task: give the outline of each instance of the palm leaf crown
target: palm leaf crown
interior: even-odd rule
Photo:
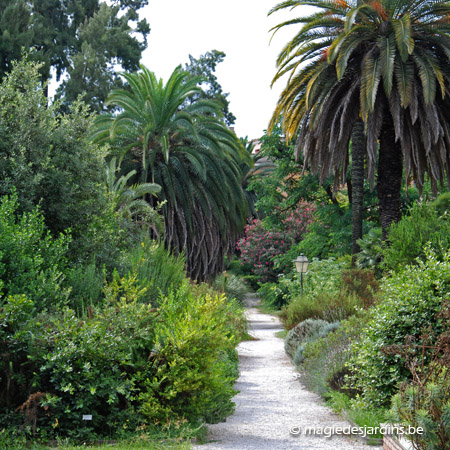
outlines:
[[[438,180],[449,179],[450,93],[450,3],[445,1],[411,0],[376,0],[354,1],[336,0],[330,1],[310,0],[306,1],[285,1],[274,7],[269,14],[285,8],[293,9],[302,6],[315,6],[317,12],[306,17],[299,17],[275,26],[274,32],[285,26],[300,25],[300,30],[283,49],[277,60],[278,70],[273,82],[288,73],[289,78],[273,116],[270,127],[283,115],[283,125],[287,138],[291,139],[300,131],[296,152],[303,150],[306,163],[323,178],[333,173],[341,183],[348,165],[348,145],[354,123],[360,117],[364,120],[367,139],[367,156],[368,176],[373,186],[376,168],[378,139],[386,120],[393,123],[396,141],[400,143],[407,177],[413,176],[420,190],[423,186],[424,176],[427,172],[435,190]]]
[[[157,183],[162,189],[158,199],[167,201],[163,208],[166,232],[166,242],[172,248],[186,253],[188,271],[192,278],[203,279],[223,269],[223,256],[232,252],[239,233],[244,226],[247,212],[246,200],[241,187],[241,175],[239,164],[245,151],[234,133],[228,129],[221,118],[220,104],[212,100],[186,101],[201,89],[198,85],[201,79],[193,78],[179,67],[173,72],[166,84],[143,66],[141,73],[123,74],[131,88],[114,90],[108,98],[108,103],[120,107],[120,113],[115,116],[107,115],[98,117],[93,135],[95,141],[110,142],[115,152],[121,154],[126,169],[136,169],[139,181]]]

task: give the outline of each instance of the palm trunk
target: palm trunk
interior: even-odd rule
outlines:
[[[398,222],[401,217],[401,189],[403,170],[403,158],[400,143],[395,141],[395,134],[392,122],[389,115],[384,122],[380,138],[380,145],[378,167],[378,177],[377,186],[380,218],[383,240],[387,240],[390,225],[394,222]]]
[[[358,120],[353,128],[352,139],[352,168],[351,172],[352,184],[352,199],[351,203],[352,211],[352,267],[354,268],[356,261],[356,256],[361,250],[356,240],[363,238],[363,201],[364,179],[364,165],[366,144],[365,146],[364,123],[360,120]]]

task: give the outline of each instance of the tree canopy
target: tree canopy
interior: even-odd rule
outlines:
[[[41,72],[44,81],[50,80],[52,68],[58,81],[64,78],[58,94],[63,99],[65,104],[70,105],[82,92],[86,92],[86,100],[94,110],[100,111],[108,92],[120,80],[116,72],[117,67],[130,71],[138,69],[142,51],[147,47],[147,39],[150,29],[146,19],[139,20],[138,10],[147,4],[149,0],[118,0],[107,2],[96,0],[76,0],[68,2],[61,0],[34,0],[30,1],[18,0],[10,1],[0,0],[0,54],[1,58],[0,79],[11,70],[11,61],[20,59],[22,48],[31,53],[33,59],[42,63]]]

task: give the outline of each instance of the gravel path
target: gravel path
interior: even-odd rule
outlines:
[[[238,348],[240,364],[240,375],[235,388],[240,391],[234,398],[236,410],[225,422],[209,426],[209,443],[192,447],[197,450],[277,450],[306,449],[329,450],[376,450],[382,448],[363,444],[359,439],[340,435],[329,438],[322,436],[290,435],[291,427],[309,427],[326,430],[326,427],[349,426],[328,409],[317,395],[306,390],[298,380],[298,374],[284,350],[283,340],[274,335],[283,328],[276,317],[260,313],[255,309],[258,299],[253,296],[248,296],[248,304],[247,315],[250,327],[250,334],[258,340],[242,342]]]

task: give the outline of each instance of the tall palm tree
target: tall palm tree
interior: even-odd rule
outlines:
[[[442,0],[431,1],[425,0],[310,0],[306,1],[285,1],[274,7],[270,13],[283,9],[309,5],[318,8],[314,14],[279,24],[275,30],[291,25],[301,25],[300,30],[285,47],[278,58],[278,72],[274,80],[290,72],[288,84],[281,96],[274,117],[284,114],[284,127],[288,138],[301,128],[297,148],[303,150],[306,162],[324,178],[332,172],[341,180],[348,162],[348,146],[354,124],[360,117],[364,122],[367,141],[367,171],[371,185],[375,185],[375,174],[378,169],[377,187],[381,222],[385,239],[390,224],[400,219],[400,194],[403,170],[408,181],[412,176],[420,190],[427,174],[436,192],[438,181],[449,180],[450,82],[450,4]]]
[[[102,115],[97,120],[92,139],[99,142],[110,142],[116,153],[120,152],[125,166],[137,170],[138,181],[158,183],[162,189],[158,199],[167,201],[163,206],[166,242],[169,247],[186,254],[188,274],[194,279],[203,280],[222,271],[224,256],[232,253],[238,236],[245,223],[247,208],[245,197],[240,183],[241,177],[239,166],[244,149],[234,133],[229,130],[220,118],[220,104],[210,100],[187,101],[201,89],[198,85],[201,79],[192,77],[178,66],[165,84],[144,66],[139,73],[123,74],[131,89],[115,89],[108,98],[108,103],[121,109],[117,116]]]

